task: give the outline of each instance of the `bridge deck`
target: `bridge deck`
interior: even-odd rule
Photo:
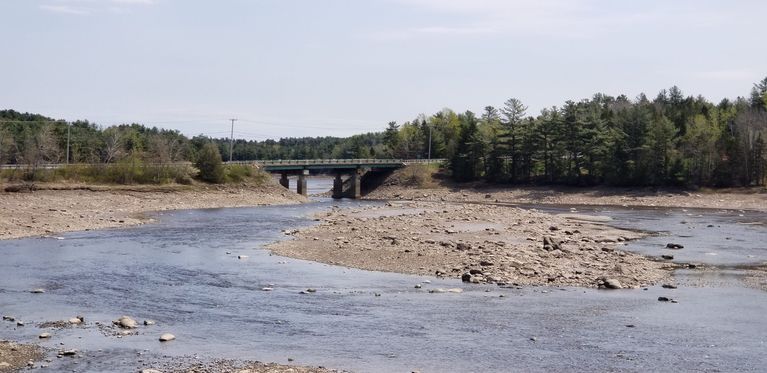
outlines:
[[[400,168],[406,165],[405,161],[397,159],[312,159],[308,160],[275,160],[242,162],[233,162],[231,163],[256,164],[267,171],[315,170],[328,169],[346,169],[369,168]]]

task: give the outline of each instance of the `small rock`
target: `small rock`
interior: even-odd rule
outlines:
[[[47,333],[42,333],[39,335],[39,339],[47,339],[51,338],[52,335],[51,334],[46,332]]]
[[[667,249],[675,249],[673,250],[683,249],[684,247],[683,245],[674,243],[668,243],[666,246]]]
[[[156,322],[152,320],[144,320],[143,323],[145,326],[149,326],[157,324],[156,323]]]
[[[162,334],[159,338],[159,341],[164,342],[175,340],[177,338],[172,334],[168,333],[164,333],[166,334]]]
[[[316,293],[317,291],[317,290],[313,288],[309,288],[305,291],[308,293]]]
[[[22,321],[17,321],[16,325],[19,326],[23,326],[26,324]]]
[[[677,286],[672,284],[663,284],[662,287],[668,289],[677,289]]]
[[[421,284],[417,284],[416,283],[415,288],[418,289],[422,288],[422,285]]]
[[[60,355],[65,356],[75,356],[78,352],[78,350],[74,349],[67,349],[69,350],[64,350],[59,353]]]
[[[663,296],[659,296],[661,297],[658,297],[658,301],[664,302],[668,302],[672,300],[671,299],[667,297]]]
[[[15,317],[11,316],[4,316],[1,318],[5,321],[9,321],[11,322],[16,321]]]
[[[459,288],[451,288],[446,290],[448,291],[446,292],[453,293],[462,293],[463,291],[463,289]]]
[[[154,369],[144,369],[139,372],[141,373],[162,373],[162,371]]]
[[[673,260],[674,258],[674,256],[672,255],[667,255],[663,254],[665,255],[661,255],[661,258],[667,260]]]
[[[237,258],[241,260],[247,259],[249,257],[246,255],[238,255],[238,257]]]
[[[31,293],[36,294],[40,294],[45,293],[45,290],[41,288],[39,288],[31,290]]]
[[[472,277],[470,273],[464,273],[461,278],[462,281],[465,282],[470,282]]]
[[[83,321],[81,319],[77,318],[72,318],[68,320],[69,323],[74,325],[78,325],[82,323]]]

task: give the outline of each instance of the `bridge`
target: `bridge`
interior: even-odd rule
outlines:
[[[229,164],[255,164],[264,171],[281,174],[280,184],[286,188],[290,187],[289,175],[298,175],[297,186],[297,194],[307,195],[307,184],[306,177],[312,172],[325,172],[335,174],[333,190],[333,198],[360,198],[362,194],[362,186],[365,181],[374,179],[378,176],[387,175],[392,171],[410,164],[417,164],[440,163],[446,161],[442,159],[411,159],[407,160],[397,159],[311,159],[307,160],[270,160],[225,162]],[[344,180],[345,175],[349,177]]]
[[[361,198],[363,184],[371,184],[387,175],[394,170],[413,164],[425,164],[444,163],[446,159],[310,159],[308,160],[263,160],[223,162],[229,164],[254,165],[267,172],[281,174],[280,184],[286,188],[290,188],[288,176],[297,174],[297,193],[307,196],[307,184],[306,177],[312,172],[330,173],[335,175],[333,191],[333,198]],[[40,169],[56,169],[69,166],[65,164],[44,164],[36,165]],[[0,169],[18,169],[26,166],[22,164],[0,165]],[[192,165],[192,162],[175,162],[173,163],[158,163],[155,165]],[[94,164],[78,164],[82,165],[96,165]]]

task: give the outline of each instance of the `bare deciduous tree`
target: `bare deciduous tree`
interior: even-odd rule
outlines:
[[[119,128],[111,127],[103,131],[104,141],[104,146],[103,163],[111,163],[121,158],[124,154],[124,134]]]

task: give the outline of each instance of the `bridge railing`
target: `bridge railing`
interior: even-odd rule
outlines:
[[[224,162],[227,164],[255,164],[261,166],[280,166],[303,165],[332,165],[337,164],[341,165],[356,164],[401,164],[406,163],[400,159],[308,159],[304,160],[265,160],[243,161]]]
[[[447,159],[309,159],[307,160],[261,160],[239,161],[223,162],[226,164],[247,165],[272,166],[309,165],[330,165],[337,164],[341,165],[356,164],[426,164],[443,163]],[[114,163],[74,163],[70,164],[38,164],[35,168],[42,169],[56,169],[68,166],[93,167],[101,167],[114,165]],[[149,166],[192,166],[193,162],[172,162],[168,163],[142,163],[142,165]],[[20,169],[32,167],[32,165],[24,164],[0,164],[0,169]]]
[[[441,158],[437,158],[435,159],[409,159],[403,160],[403,163],[407,165],[410,164],[428,164],[443,163],[447,161],[447,159]]]

